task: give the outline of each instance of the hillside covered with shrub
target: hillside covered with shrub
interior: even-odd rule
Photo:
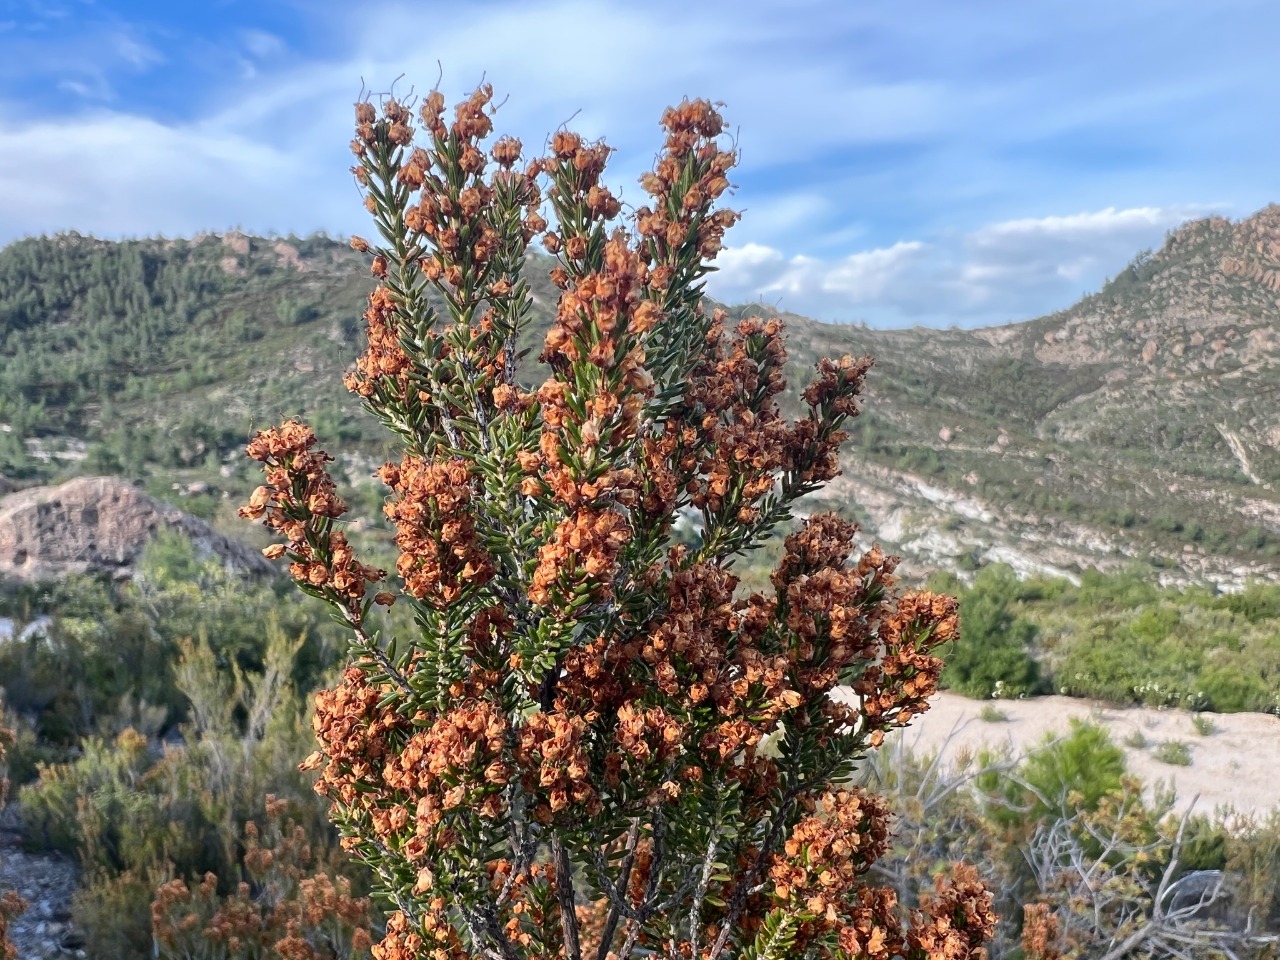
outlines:
[[[1160,586],[1137,571],[1109,575],[1087,570],[1078,586],[1061,578],[1039,577],[1019,580],[1008,566],[995,565],[981,570],[969,587],[950,575],[935,575],[930,585],[961,597],[962,635],[949,656],[944,681],[954,691],[981,699],[1056,693],[1113,703],[1182,708],[1198,711],[1280,713],[1280,587],[1255,583],[1239,593],[1221,593],[1202,587],[1182,589]]]
[[[1121,274],[1071,308],[1037,320],[982,330],[875,330],[786,316],[792,381],[820,355],[867,352],[877,360],[868,382],[870,400],[824,507],[844,508],[921,573],[935,566],[965,575],[991,561],[1074,575],[1089,566],[1118,571],[1138,562],[1166,581],[1241,584],[1280,573],[1280,453],[1271,413],[1280,353],[1274,335],[1277,307],[1256,247],[1280,235],[1280,208],[1269,208],[1240,223],[1217,218],[1189,223],[1171,234],[1161,250],[1141,253]],[[348,482],[361,485],[386,453],[355,397],[341,389],[341,375],[359,349],[360,314],[372,281],[347,245],[322,237],[259,238],[232,233],[174,240],[101,241],[72,234],[18,241],[0,250],[0,472],[21,485],[84,473],[112,473],[143,481],[154,494],[175,498],[174,483],[203,491],[182,506],[207,518],[218,513],[218,495],[242,496],[250,484],[237,451],[262,417],[305,416],[323,439],[353,452],[343,465]],[[538,342],[555,299],[543,258],[532,257],[529,273],[534,314],[526,347]],[[269,362],[273,377],[253,374]]]

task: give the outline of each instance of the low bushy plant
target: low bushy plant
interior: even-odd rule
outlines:
[[[995,696],[1012,697],[1039,692],[1039,668],[1029,649],[1037,636],[1033,624],[1015,613],[1010,602],[1009,580],[1014,576],[1007,568],[988,567],[979,574],[972,589],[962,595],[960,610],[960,634],[947,658],[942,680],[944,686],[966,696],[983,699]]]
[[[125,584],[81,575],[29,591],[16,590],[0,598],[0,615],[18,614],[22,619],[49,618],[23,640],[0,643],[0,687],[12,711],[20,717],[23,736],[15,753],[15,782],[30,780],[36,761],[54,762],[68,756],[84,736],[110,739],[126,724],[148,733],[169,732],[189,718],[190,699],[177,685],[175,671],[184,643],[197,638],[211,649],[223,671],[261,672],[269,636],[306,637],[292,661],[290,679],[301,690],[313,689],[336,661],[339,635],[333,624],[293,593],[281,594],[287,582],[248,578],[231,570],[215,557],[200,557],[190,541],[178,534],[162,534],[143,552],[137,576]]]
[[[1009,715],[1005,712],[992,704],[988,704],[983,706],[978,715],[979,719],[988,723],[1000,723],[1009,721]]]
[[[286,805],[268,794],[262,828],[253,821],[246,823],[242,839],[243,878],[225,893],[226,882],[209,872],[195,884],[176,877],[158,888],[150,907],[154,956],[160,960],[266,960],[279,957],[294,960],[347,960],[368,957],[375,921],[369,898],[353,896],[351,880],[326,868],[324,850],[319,858],[304,828],[286,817]]]
[[[1211,716],[1203,713],[1194,713],[1191,718],[1191,725],[1196,734],[1206,737],[1212,735],[1216,730],[1216,725]]]
[[[1130,748],[1138,750],[1145,749],[1148,745],[1147,739],[1141,731],[1135,729],[1125,737],[1123,741],[1124,745]]]
[[[1050,733],[1015,766],[995,763],[993,755],[985,754],[979,760],[987,769],[976,781],[978,787],[991,801],[992,818],[1010,825],[1020,824],[1024,827],[1042,820],[1068,820],[1074,812],[1095,810],[1104,797],[1119,795],[1126,775],[1124,751],[1114,744],[1103,726],[1073,719],[1068,733]]]
[[[7,933],[9,920],[23,912],[27,905],[14,891],[0,891],[0,960],[17,960],[16,948],[10,943]],[[9,782],[6,768],[7,751],[14,739],[13,731],[0,724],[0,809],[3,809],[8,797]]]
[[[244,865],[240,827],[259,810],[265,793],[278,795],[272,807],[281,814],[287,801],[293,821],[319,851],[333,848],[336,838],[311,787],[312,779],[296,770],[297,758],[306,752],[309,736],[304,702],[290,682],[299,641],[269,628],[263,673],[251,673],[226,669],[207,642],[187,643],[173,682],[190,698],[192,719],[181,741],[159,744],[129,727],[110,740],[91,736],[81,743],[80,756],[71,762],[40,766],[36,781],[21,788],[19,807],[25,842],[34,848],[64,852],[78,859],[83,874],[73,913],[93,957],[112,958],[148,955],[152,944],[150,905],[157,886],[171,878],[195,881],[206,874],[216,877],[220,896],[236,890]]]
[[[1193,762],[1192,750],[1184,741],[1163,741],[1154,747],[1151,754],[1155,759],[1163,763],[1180,766],[1190,766]]]

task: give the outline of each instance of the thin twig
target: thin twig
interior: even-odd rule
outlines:
[[[362,650],[378,663],[387,674],[390,679],[406,694],[414,694],[413,689],[404,674],[400,672],[382,650],[374,639],[368,635],[360,622],[353,617],[349,611],[343,608],[346,613],[349,625],[355,634]]]

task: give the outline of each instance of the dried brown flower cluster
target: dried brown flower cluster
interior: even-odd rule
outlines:
[[[209,872],[193,887],[177,878],[158,888],[151,909],[156,956],[165,960],[195,956],[270,957],[285,960],[349,960],[368,956],[372,943],[369,898],[352,896],[349,880],[316,868],[313,853],[302,828],[286,818],[285,804],[268,795],[264,830],[252,822],[245,824],[243,866],[248,879],[235,884],[229,895],[219,894],[219,877]]]
[[[1024,955],[1030,960],[1059,960],[1061,954],[1058,944],[1060,932],[1060,923],[1048,905],[1043,903],[1033,903],[1025,905],[1021,945]]]
[[[410,609],[413,633],[379,641],[364,586],[384,576],[356,562],[336,525],[344,513],[309,431],[294,422],[257,436],[249,453],[267,466],[267,481],[243,512],[281,533],[298,582],[335,605],[356,629],[355,658],[336,687],[317,698],[315,767],[349,851],[370,864],[396,909],[375,958],[628,960],[640,951],[677,960],[783,956],[957,958],[980,955],[993,925],[989,898],[964,870],[941,882],[934,902],[911,916],[865,876],[888,842],[888,812],[875,797],[841,787],[863,752],[926,709],[941,667],[937,649],[957,631],[953,599],[898,590],[892,557],[856,546],[857,527],[832,515],[810,516],[790,534],[768,590],[744,595],[730,565],[791,520],[794,502],[836,475],[845,423],[857,415],[870,359],[822,360],[801,396],[802,416],[790,421],[779,408],[787,356],[781,322],[704,310],[700,285],[737,214],[717,207],[736,156],[710,103],[690,100],[664,113],[665,146],[641,184],[651,200],[624,223],[620,200],[601,180],[611,150],[563,129],[551,138],[549,155],[521,164],[522,144],[506,137],[489,146],[492,90],[483,86],[446,120],[443,97],[432,91],[417,111],[396,100],[356,105],[355,172],[384,243],[355,239],[379,282],[366,313],[370,343],[346,383],[404,444],[404,458],[380,469],[397,538],[399,580],[374,598]],[[540,235],[560,297],[533,371],[518,363],[533,304],[523,273],[528,246]],[[691,520],[692,542],[676,544],[673,530]],[[838,686],[857,695],[846,705],[828,696]]]
[[[444,608],[457,600],[465,588],[482,586],[493,575],[493,565],[486,553],[476,542],[474,525],[468,507],[475,484],[470,465],[462,458],[432,462],[407,455],[399,465],[387,464],[379,472],[380,478],[397,496],[385,506],[385,513],[397,527],[396,541],[401,550],[396,569],[405,583],[405,591],[416,599]]]
[[[317,440],[310,429],[293,419],[275,428],[259,432],[247,448],[248,455],[264,464],[266,483],[256,489],[238,514],[243,518],[261,521],[286,539],[288,544],[273,544],[262,552],[270,559],[290,557],[289,571],[296,581],[314,593],[337,602],[352,621],[358,624],[367,610],[366,584],[381,580],[386,572],[358,563],[344,533],[332,530],[332,521],[346,513],[347,505],[339,498],[325,465],[333,459],[323,452],[313,450]]]
[[[15,891],[9,890],[0,895],[0,960],[17,960],[18,956],[16,947],[8,940],[8,920],[18,916],[26,910],[28,904]]]

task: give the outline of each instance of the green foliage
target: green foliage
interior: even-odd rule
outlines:
[[[318,387],[311,372],[320,367],[340,372],[343,335],[359,312],[367,284],[346,247],[321,236],[292,243],[301,258],[299,270],[279,240],[232,236],[170,241],[155,239],[108,242],[72,234],[22,240],[0,249],[0,471],[15,478],[51,479],[61,474],[59,461],[36,457],[27,445],[70,437],[89,443],[87,460],[71,467],[76,472],[121,474],[137,478],[195,470],[206,480],[218,478],[208,467],[241,446],[252,424],[248,409],[306,412],[368,424],[359,408],[331,380]],[[292,355],[290,370],[268,382],[249,375],[265,342]]]
[[[355,877],[361,890],[367,882],[337,854],[336,837],[308,777],[296,767],[311,745],[306,692],[326,678],[336,658],[336,628],[279,583],[252,581],[229,571],[216,558],[202,557],[184,537],[163,533],[146,549],[133,582],[121,584],[82,576],[48,586],[8,588],[0,602],[0,613],[22,626],[48,616],[45,626],[25,640],[0,644],[0,684],[17,738],[6,760],[19,791],[22,834],[28,847],[71,854],[84,868],[72,911],[94,957],[115,959],[152,955],[151,903],[157,887],[173,878],[197,879],[209,871],[218,878],[212,897],[232,896],[244,870],[243,823],[259,814],[264,794],[276,794],[319,865]]]
[[[148,619],[137,606],[122,601],[112,584],[86,577],[65,580],[36,595],[36,603],[31,606],[29,596],[11,598],[10,608],[22,603],[32,617],[52,614],[52,620],[40,629],[30,631],[25,639],[0,644],[0,684],[12,709],[32,719],[41,742],[65,748],[93,729],[101,718],[113,712],[125,695],[141,702],[176,708],[176,696],[168,695],[163,670],[154,669],[163,663],[162,646]]]
[[[1191,721],[1193,729],[1198,735],[1207,737],[1213,734],[1216,729],[1216,725],[1211,717],[1202,713],[1197,713],[1192,716]]]
[[[945,686],[965,695],[976,698],[1011,697],[1037,692],[1039,684],[1039,668],[1029,651],[1036,635],[1034,624],[1016,614],[1010,603],[1010,588],[1013,575],[1007,568],[989,567],[978,576],[973,587],[961,595],[960,634],[947,656],[942,682]]]
[[[977,786],[991,801],[991,817],[1007,825],[1053,817],[1068,819],[1075,811],[1095,811],[1104,798],[1120,794],[1126,771],[1124,751],[1113,743],[1105,729],[1095,724],[1073,720],[1068,734],[1047,734],[1040,746],[1028,753],[1011,775],[999,771],[992,755],[980,756],[979,763],[989,769],[977,778]]]
[[[961,600],[961,635],[943,678],[955,691],[982,698],[991,696],[997,682],[1003,680],[1002,695],[1026,672],[1018,651],[1033,659],[1042,686],[1058,693],[1115,702],[1177,707],[1221,713],[1247,711],[1280,713],[1280,586],[1255,583],[1239,594],[1218,594],[1206,588],[1162,588],[1144,571],[1107,574],[1086,570],[1078,587],[1060,578],[1017,579],[1009,567],[997,565],[983,568],[968,589],[952,578],[933,577],[931,587],[957,592]]]
[[[1181,766],[1189,766],[1194,762],[1190,747],[1184,741],[1163,741],[1154,747],[1150,754],[1157,760],[1167,764]]]
[[[1181,859],[1187,870],[1221,870],[1226,868],[1235,833],[1208,816],[1201,814],[1188,819],[1180,853]]]
[[[270,632],[261,672],[221,668],[214,649],[206,642],[187,643],[176,667],[176,684],[191,701],[192,724],[184,729],[183,740],[157,744],[130,727],[110,740],[92,736],[81,741],[80,754],[73,762],[40,766],[38,780],[20,789],[20,811],[24,840],[32,848],[68,853],[79,860],[85,875],[77,916],[98,957],[139,956],[150,948],[150,894],[161,881],[173,876],[189,878],[214,873],[221,893],[235,889],[244,852],[239,840],[241,824],[257,815],[264,794],[278,794],[306,836],[325,850],[336,840],[308,778],[295,767],[310,745],[305,702],[290,680],[299,643],[276,630]]]
[[[1260,928],[1272,930],[1280,928],[1280,810],[1275,810],[1265,817],[1237,818],[1231,829],[1221,829],[1226,836],[1226,869],[1239,878],[1241,905],[1255,916]]]
[[[801,919],[795,912],[775,909],[766,916],[753,942],[747,946],[743,953],[744,960],[786,960],[792,953]]]
[[[321,315],[316,302],[278,293],[283,288],[296,288],[268,241],[243,239],[246,250],[237,259],[267,267],[246,282],[240,275],[228,246],[213,236],[194,241],[134,240],[112,243],[72,234],[19,241],[0,249],[0,357],[0,421],[19,420],[26,435],[55,430],[81,433],[91,427],[98,405],[126,403],[138,395],[157,399],[167,393],[186,393],[226,376],[218,361],[238,360],[246,315],[263,302],[279,302],[286,323],[311,324]],[[333,267],[341,248],[331,242],[317,251],[317,262]],[[98,428],[105,433],[113,425],[103,422]],[[352,306],[350,294],[339,301]]]
[[[1148,746],[1148,741],[1144,734],[1139,730],[1135,729],[1124,738],[1122,742],[1126,746],[1130,748],[1139,750],[1144,749]]]
[[[90,935],[86,944],[86,953],[95,960],[143,960],[153,956],[149,917],[150,905],[155,889],[167,879],[167,874],[161,871],[115,873],[99,870],[83,876],[73,896],[71,908],[73,920],[78,928]]]
[[[189,541],[177,534],[161,534],[147,547],[132,582],[118,583],[87,576],[75,577],[44,587],[11,588],[0,600],[0,614],[25,624],[46,616],[49,622],[24,640],[0,644],[0,687],[10,708],[30,719],[42,746],[67,749],[90,732],[110,736],[114,720],[137,725],[142,715],[160,712],[147,733],[160,733],[189,718],[189,700],[176,683],[174,669],[186,641],[202,638],[223,671],[260,671],[274,636],[305,639],[292,663],[292,681],[301,689],[311,689],[336,658],[338,631],[324,616],[281,583],[252,581],[227,569],[214,557],[201,558]],[[21,761],[20,770],[29,776],[32,764]]]
[[[1201,701],[1209,708],[1219,712],[1260,711],[1274,714],[1280,712],[1280,676],[1272,668],[1266,672],[1252,668],[1245,657],[1230,657],[1231,663],[1211,663],[1205,666],[1194,685],[1202,694]]]
[[[1059,810],[1079,809],[1094,810],[1104,796],[1118,794],[1126,767],[1123,751],[1114,745],[1103,726],[1073,720],[1069,735],[1062,737],[1047,736],[1043,748],[1029,755],[1021,771],[1021,777],[1039,794],[1041,804],[1056,805]],[[1079,796],[1079,802],[1068,804],[1068,797]]]

